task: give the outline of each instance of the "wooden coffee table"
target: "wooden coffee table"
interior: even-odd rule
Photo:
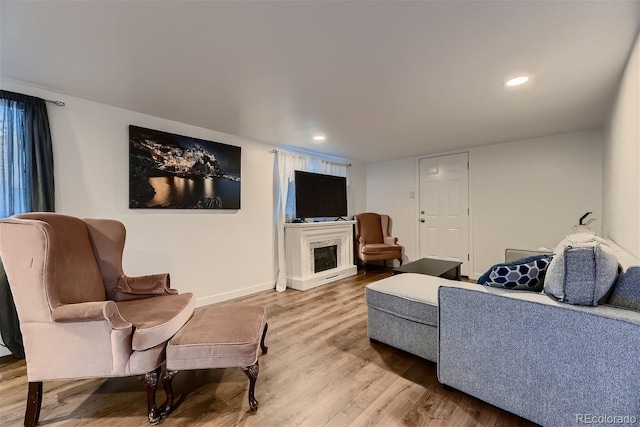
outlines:
[[[430,258],[423,258],[393,269],[392,271],[394,275],[404,273],[416,273],[452,279],[460,281],[461,280],[460,267],[463,262],[443,260]]]

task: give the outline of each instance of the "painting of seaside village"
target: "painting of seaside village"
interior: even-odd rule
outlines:
[[[241,147],[153,130],[131,125],[129,129],[129,208],[182,209],[240,209],[240,193]]]

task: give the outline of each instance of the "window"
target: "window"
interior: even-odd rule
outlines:
[[[11,123],[24,123],[24,110],[8,105],[0,105],[0,146],[1,150],[0,165],[0,217],[4,218],[18,213],[29,212],[28,199],[28,186],[25,161],[25,151],[21,146],[22,134],[19,130],[22,126],[15,128]]]
[[[46,105],[43,99],[0,90],[0,219],[15,214],[34,211],[54,211],[54,201],[53,160],[51,139]]]

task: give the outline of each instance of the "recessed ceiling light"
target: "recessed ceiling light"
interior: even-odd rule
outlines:
[[[505,86],[512,87],[521,85],[529,81],[529,77],[525,76],[519,76],[508,80],[505,84]]]
[[[326,137],[327,136],[318,134],[313,136],[313,140],[317,142],[322,142],[326,140]]]

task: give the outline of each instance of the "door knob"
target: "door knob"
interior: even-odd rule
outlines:
[[[425,221],[425,219],[421,218],[420,221],[422,223],[426,222]]]

